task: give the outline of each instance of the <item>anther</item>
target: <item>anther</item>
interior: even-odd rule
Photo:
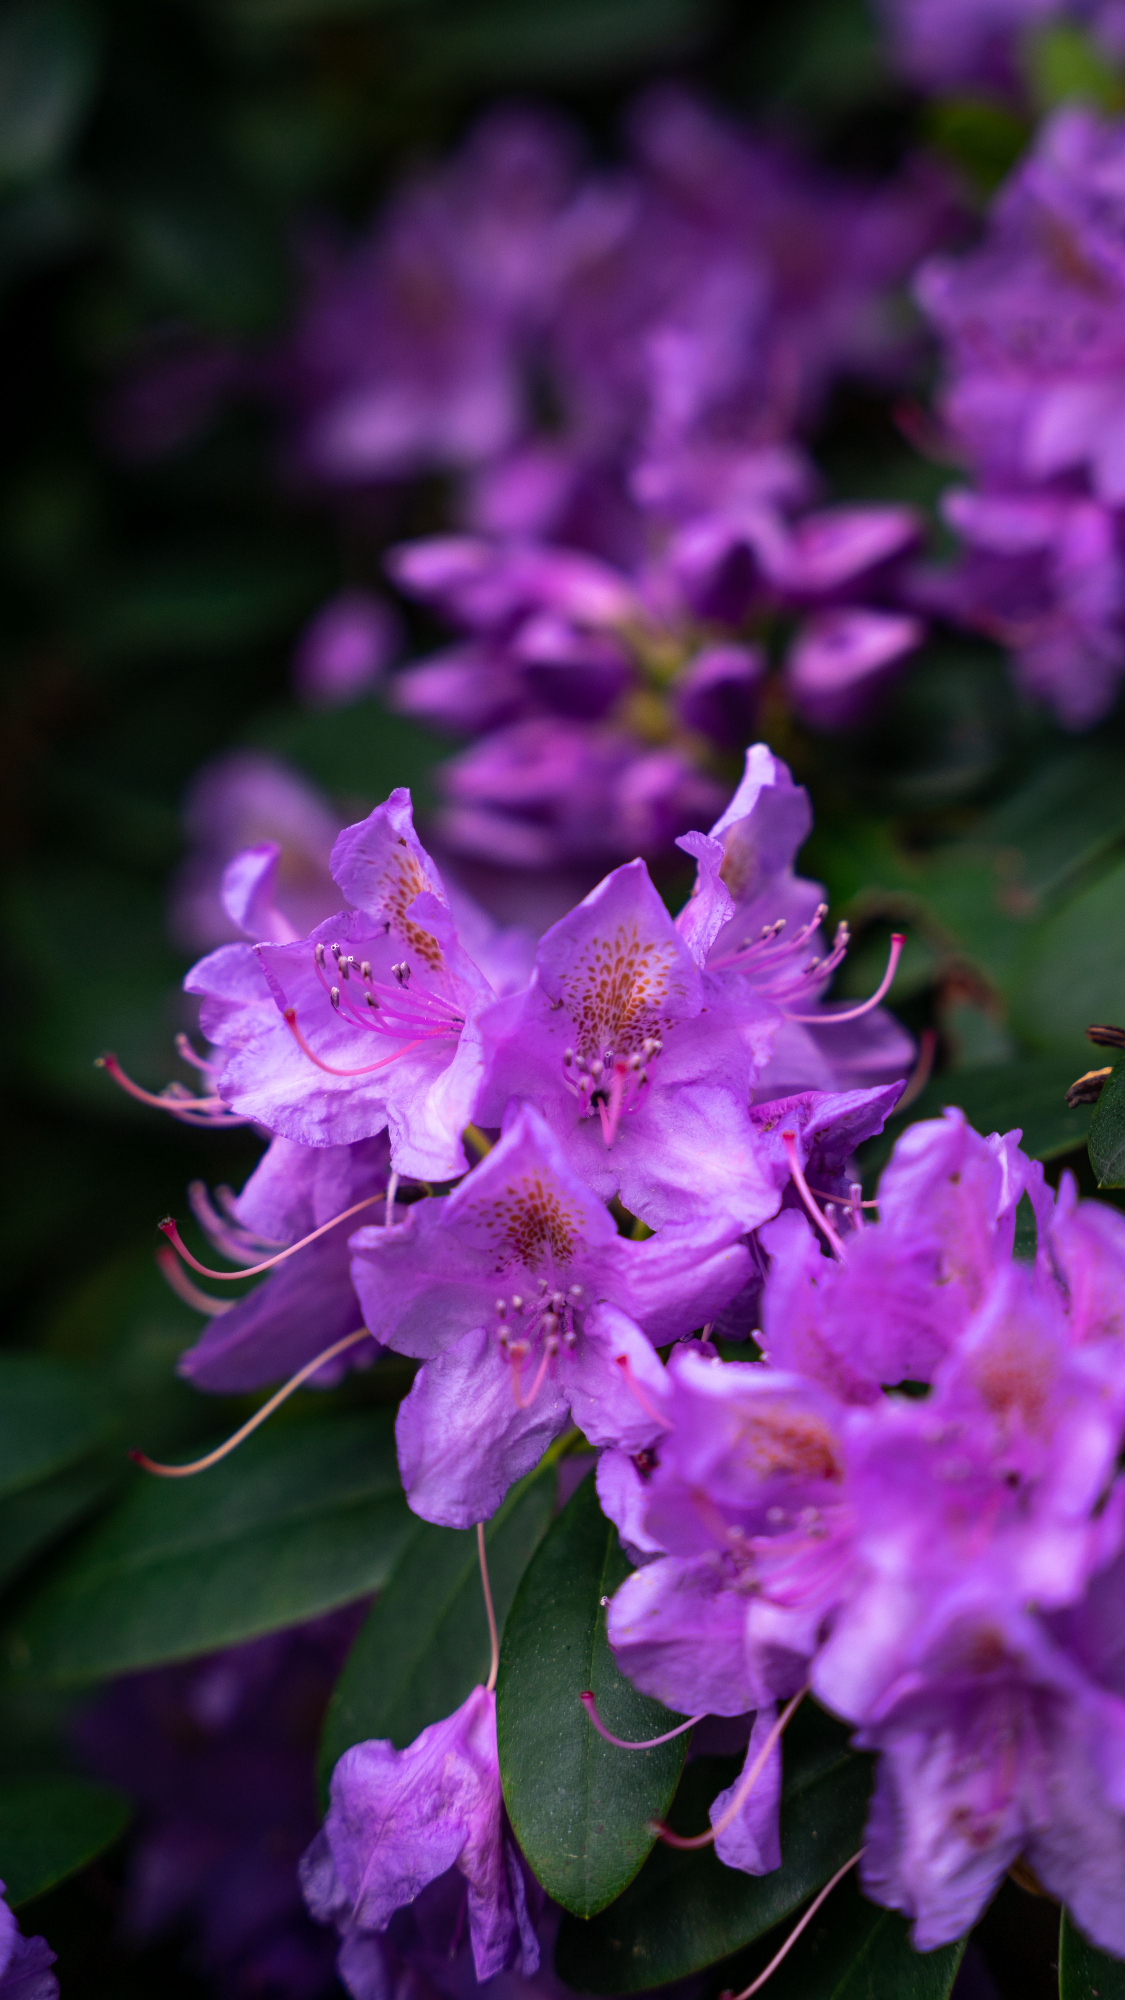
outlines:
[[[549,1312],[544,1315],[542,1324],[544,1333],[550,1342],[557,1333],[559,1322],[557,1317],[553,1312]]]
[[[574,1051],[570,1048],[566,1048],[563,1053],[563,1062],[565,1067],[570,1068],[574,1061]]]
[[[364,998],[366,1005],[374,1011],[378,1011],[380,1003],[377,997],[372,992],[368,991],[364,993]]]
[[[329,996],[331,1003],[334,1009],[339,1009],[341,1002],[341,997],[339,988],[334,985],[330,988]]]
[[[511,1302],[512,1310],[518,1313],[522,1312],[524,1305],[524,1301],[521,1295],[513,1295]]]
[[[495,1310],[498,1316],[502,1319],[506,1312],[507,1308],[506,1301],[502,1298],[495,1300]]]
[[[325,961],[325,949],[322,942],[318,942],[314,949],[314,957],[317,965],[323,968]]]
[[[572,1299],[579,1300],[584,1297],[584,1289],[581,1284],[576,1283],[571,1285],[570,1290],[570,1295]]]
[[[400,961],[392,966],[392,974],[400,986],[405,986],[410,976],[410,967],[407,961]]]

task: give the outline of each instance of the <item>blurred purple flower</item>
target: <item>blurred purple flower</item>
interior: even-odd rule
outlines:
[[[402,636],[399,619],[387,601],[366,590],[345,590],[321,608],[302,633],[293,663],[294,690],[307,707],[328,708],[349,704],[376,686],[400,649]]]
[[[0,1881],[0,2000],[58,2000],[59,1990],[58,1980],[50,1969],[57,1957],[42,1937],[26,1938],[21,1934],[17,1920],[4,1900],[4,1884]]]

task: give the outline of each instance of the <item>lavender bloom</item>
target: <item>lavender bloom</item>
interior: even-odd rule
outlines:
[[[185,988],[204,997],[200,1021],[206,1036],[228,1052],[218,1085],[225,1103],[280,1136],[313,1146],[352,1144],[390,1127],[393,1165],[401,1172],[441,1181],[465,1170],[460,1134],[472,1115],[482,1073],[476,1017],[493,996],[491,985],[461,946],[441,878],[413,831],[409,794],[399,789],[366,820],[340,834],[332,853],[333,879],[354,905],[297,942],[222,947],[188,973]]]
[[[213,1301],[211,1325],[178,1362],[178,1372],[203,1391],[237,1395],[289,1376],[365,1323],[351,1278],[346,1228],[327,1232],[275,1269],[249,1294],[235,1302]],[[251,1265],[304,1237],[369,1196],[387,1189],[390,1150],[385,1134],[350,1146],[314,1148],[276,1137],[237,1198],[227,1198],[223,1215],[214,1210],[199,1183],[192,1191],[196,1215],[221,1253],[236,1264]],[[308,1378],[312,1386],[331,1387],[352,1367],[368,1367],[378,1351],[375,1342],[360,1344],[333,1358]],[[196,1305],[203,1295],[190,1288],[188,1302]]]
[[[945,512],[968,544],[967,559],[922,591],[919,600],[992,634],[1013,647],[1024,682],[1072,728],[1087,727],[1110,707],[1125,669],[1125,589],[1120,520],[1125,494],[1121,470],[1125,415],[1121,381],[1125,344],[1125,260],[1121,253],[1118,185],[1125,142],[1121,123],[1074,107],[1056,113],[995,201],[985,241],[958,260],[936,259],[922,269],[918,295],[946,346],[946,379],[940,409],[952,442],[976,473],[980,491],[948,495]]]
[[[818,926],[827,910],[820,885],[794,874],[793,860],[811,829],[812,815],[807,792],[794,784],[788,768],[761,743],[747,750],[743,780],[709,834],[691,833],[677,843],[697,860],[696,882],[675,924],[702,969],[707,985],[725,993],[728,1003],[756,1014],[768,1008],[773,1024],[768,1044],[756,1030],[757,1047],[764,1054],[754,1087],[757,1104],[804,1089],[835,1090],[879,1085],[906,1075],[913,1060],[913,1042],[882,1007],[822,1001],[823,990],[848,948],[847,925],[839,926],[831,950],[825,950]]]
[[[592,1443],[642,1450],[661,1430],[650,1399],[663,1391],[663,1374],[650,1342],[679,1339],[723,1307],[745,1281],[749,1259],[729,1221],[669,1229],[641,1244],[620,1237],[613,1219],[574,1172],[544,1120],[527,1104],[516,1112],[493,1150],[450,1197],[415,1204],[394,1229],[362,1228],[352,1238],[354,1282],[367,1320],[389,1346],[425,1362],[397,1418],[399,1460],[408,1499],[418,1514],[461,1528],[492,1515],[510,1484],[532,1468],[571,1415]]]
[[[59,1988],[57,1977],[49,1969],[57,1956],[42,1937],[28,1939],[20,1932],[17,1920],[4,1900],[4,1885],[0,1882],[0,2000],[58,2000]]]
[[[892,53],[900,71],[919,88],[934,92],[980,91],[1003,97],[1019,97],[1024,81],[1022,58],[1026,47],[1037,31],[1056,22],[1069,21],[1085,25],[1108,59],[1120,59],[1125,38],[1118,0],[883,0],[881,9],[889,31]]]
[[[320,1719],[362,1612],[353,1608],[199,1661],[129,1677],[112,1686],[78,1717],[75,1734],[84,1756],[95,1773],[127,1789],[142,1807],[142,1821],[126,1878],[123,1924],[127,1937],[140,1944],[187,1924],[192,1955],[218,1992],[232,2000],[267,1991],[282,2000],[318,2000],[334,1991],[332,1942],[307,1918],[296,1874],[300,1857],[316,1830],[315,1753]]]
[[[267,754],[236,751],[204,766],[194,779],[185,804],[184,821],[190,851],[172,889],[171,927],[178,942],[202,950],[247,935],[245,890],[233,910],[223,883],[227,867],[238,854],[254,848],[265,872],[264,848],[275,854],[275,870],[257,910],[249,933],[253,938],[288,938],[304,935],[336,906],[338,899],[329,871],[330,854],[339,830],[339,818],[330,805],[306,780]],[[242,884],[232,878],[231,889],[236,896]]]
[[[747,1229],[774,1212],[778,1200],[758,1161],[746,1104],[758,1064],[767,1052],[774,1011],[753,995],[739,996],[737,1009],[718,991],[706,992],[703,977],[652,885],[642,861],[617,869],[540,941],[533,978],[525,992],[498,1002],[480,1016],[485,1075],[477,1114],[484,1123],[499,1123],[510,1097],[530,1102],[542,1113],[575,1172],[601,1198],[619,1193],[629,1210],[652,1225],[722,1216]]]
[[[483,1983],[513,1961],[525,1975],[538,1969],[539,1945],[529,1912],[521,1862],[505,1821],[496,1745],[495,1694],[479,1686],[451,1717],[426,1729],[401,1753],[386,1741],[364,1742],[347,1751],[334,1769],[328,1819],[302,1861],[301,1880],[308,1906],[321,1922],[334,1922],[343,1939],[338,1969],[350,1991],[362,2000],[379,1990],[371,1976],[371,1941],[386,1929],[395,1912],[454,1867],[462,1877],[476,1976]]]
[[[328,708],[350,703],[376,686],[401,646],[401,631],[397,617],[387,602],[367,590],[345,590],[320,609],[302,634],[294,661],[293,676],[297,695],[310,707]]]

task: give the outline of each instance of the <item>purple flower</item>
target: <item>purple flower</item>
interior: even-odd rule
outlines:
[[[331,1230],[278,1267],[244,1297],[232,1303],[216,1301],[208,1331],[178,1360],[178,1372],[202,1390],[235,1395],[292,1375],[321,1352],[364,1324],[351,1277],[347,1230]],[[350,1146],[313,1148],[276,1137],[237,1198],[229,1201],[224,1215],[216,1213],[198,1183],[193,1191],[195,1212],[218,1249],[234,1263],[249,1265],[306,1236],[367,1197],[387,1188],[390,1152],[385,1134]],[[331,1387],[353,1366],[369,1366],[378,1351],[374,1342],[360,1344],[326,1364],[308,1379],[314,1386]]]
[[[251,915],[251,937],[284,939],[304,935],[333,910],[338,898],[329,871],[330,854],[340,826],[339,815],[306,780],[268,755],[236,751],[203,767],[191,785],[183,817],[190,850],[172,890],[171,926],[178,942],[203,950],[248,934],[244,919]],[[229,863],[248,850],[253,850],[261,889],[255,907],[245,887],[246,870],[231,878],[229,895],[224,878]]]
[[[294,683],[297,694],[308,706],[326,708],[349,703],[376,686],[401,646],[401,632],[398,619],[385,600],[368,591],[353,589],[344,591],[324,605],[302,633],[294,662]]]
[[[693,893],[675,921],[710,986],[722,992],[730,1005],[773,1018],[769,1039],[759,1030],[759,1066],[754,1097],[760,1102],[807,1088],[834,1090],[877,1085],[906,1074],[913,1060],[913,1042],[886,1011],[869,1003],[859,1007],[822,1000],[823,989],[847,949],[847,926],[839,926],[831,952],[824,952],[818,926],[827,909],[820,885],[793,874],[793,859],[812,827],[809,797],[763,743],[747,750],[743,780],[708,836],[693,832],[677,843],[697,860]]]
[[[17,1920],[4,1900],[4,1885],[0,1882],[0,2000],[58,2000],[59,1988],[57,1977],[49,1969],[57,1958],[42,1937],[25,1938],[20,1931]]]
[[[727,1363],[688,1346],[671,1357],[655,1469],[629,1477],[619,1454],[602,1457],[598,1495],[636,1548],[629,1523],[641,1525],[648,1546],[665,1552],[629,1577],[610,1602],[607,1630],[619,1666],[639,1687],[682,1713],[740,1714],[794,1693],[803,1684],[825,1626],[850,1582],[853,1523],[846,1488],[841,1404],[817,1383],[755,1363]]]
[[[223,1996],[267,1991],[283,2000],[320,2000],[334,1989],[331,1943],[306,1916],[298,1881],[298,1859],[316,1831],[315,1754],[322,1714],[363,1610],[350,1609],[194,1662],[127,1677],[103,1692],[79,1715],[74,1731],[85,1760],[98,1775],[130,1792],[141,1809],[140,1827],[127,1864],[122,1921],[127,1937],[138,1944],[189,1927],[191,1955]]]
[[[327,1821],[301,1863],[301,1882],[310,1910],[322,1922],[333,1922],[343,1938],[339,1971],[352,1992],[366,1997],[370,1986],[361,1982],[371,1938],[385,1932],[395,1912],[453,1868],[463,1877],[465,1906],[477,1978],[483,1982],[514,1962],[525,1975],[536,1971],[539,1959],[538,1940],[529,1914],[522,1865],[505,1821],[496,1745],[495,1694],[479,1685],[449,1718],[426,1729],[402,1752],[385,1740],[360,1743],[345,1753],[334,1770]]]
[[[513,1096],[537,1106],[561,1145],[571,1167],[603,1199],[619,1193],[629,1210],[651,1224],[723,1217],[749,1229],[774,1211],[778,1200],[758,1161],[746,1104],[758,1062],[767,1052],[773,1010],[749,996],[734,1010],[720,992],[708,993],[698,967],[638,860],[615,871],[541,940],[530,987],[488,1009],[480,1019],[486,1073],[478,1113],[484,1123],[498,1123]]]
[[[824,730],[843,728],[861,720],[891,670],[921,643],[925,631],[919,621],[909,615],[856,607],[828,612],[805,626],[789,654],[786,670],[787,685],[795,710],[814,727]]]
[[[399,789],[365,821],[344,830],[331,853],[333,879],[354,905],[296,942],[222,947],[187,974],[186,989],[203,996],[203,1033],[227,1051],[218,1089],[235,1112],[305,1146],[348,1145],[390,1128],[393,1165],[401,1172],[442,1181],[465,1170],[460,1134],[472,1115],[482,1073],[476,1019],[494,989],[461,946],[441,878],[413,831],[409,794]]]
[[[386,1344],[425,1362],[400,1410],[397,1429],[400,1466],[410,1505],[426,1518],[460,1528],[490,1516],[512,1482],[531,1469],[571,1415],[592,1443],[641,1450],[659,1434],[664,1375],[651,1343],[679,1339],[718,1311],[745,1282],[749,1259],[729,1222],[672,1228],[641,1244],[621,1237],[611,1216],[572,1169],[544,1120],[526,1104],[512,1116],[498,1145],[451,1196],[415,1204],[393,1229],[363,1228],[352,1239],[354,1280],[366,1321]]]

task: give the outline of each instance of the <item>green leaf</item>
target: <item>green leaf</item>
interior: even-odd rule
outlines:
[[[470,82],[493,87],[515,82],[544,86],[599,80],[620,71],[684,57],[704,40],[716,15],[714,0],[478,0],[472,4],[462,4],[444,11],[440,26],[427,21],[419,34],[417,57],[428,80],[455,78],[460,87]]]
[[[7,1588],[35,1557],[85,1516],[113,1488],[115,1472],[108,1463],[108,1453],[92,1456],[0,1501],[0,1588]]]
[[[1065,1155],[1083,1144],[1091,1125],[1090,1106],[1067,1107],[1064,1092],[1078,1073],[1078,1065],[1065,1054],[1019,1060],[992,1068],[969,1069],[949,1073],[928,1084],[903,1117],[889,1119],[885,1133],[862,1150],[865,1178],[881,1169],[903,1129],[920,1119],[938,1117],[947,1106],[960,1106],[972,1126],[983,1134],[1020,1128],[1023,1133],[1022,1145],[1031,1157],[1046,1161]]]
[[[231,1459],[195,1479],[167,1482],[139,1473],[132,1489],[63,1559],[44,1584],[25,1603],[4,1638],[11,1671],[66,1685],[211,1651],[314,1616],[380,1588],[411,1531],[412,1519],[402,1495],[395,1458],[391,1412],[376,1412],[281,1423],[252,1437]]]
[[[16,1907],[51,1888],[86,1865],[121,1836],[131,1816],[130,1804],[121,1794],[101,1785],[71,1777],[52,1776],[3,1782],[0,1786],[0,1879],[5,1883],[8,1903]]]
[[[909,1925],[899,1914],[869,1903],[859,1892],[854,1873],[838,1886],[768,1984],[769,2000],[948,2000],[964,1953],[965,1940],[924,1954],[917,1953],[910,1944]],[[743,1986],[755,1976],[759,1956],[764,1969],[784,1938],[781,1932],[758,1952],[753,1969],[739,1970],[737,1985]]]
[[[42,1355],[0,1354],[0,1499],[27,1487],[80,1458],[105,1437],[112,1419],[106,1393],[92,1373]]]
[[[490,1642],[480,1583],[476,1532],[450,1530],[419,1522],[405,1545],[385,1587],[353,1644],[327,1713],[321,1747],[321,1778],[325,1785],[343,1751],[358,1741],[388,1739],[402,1749],[429,1725],[453,1712],[488,1674]],[[490,1579],[499,1630],[503,1629],[518,1583],[548,1525],[554,1500],[555,1468],[543,1465],[512,1491],[485,1530]]]
[[[612,1594],[630,1571],[614,1529],[600,1512],[593,1478],[586,1478],[553,1525],[524,1576],[506,1623],[498,1688],[498,1741],[505,1800],[516,1836],[539,1882],[568,1910],[587,1918],[614,1900],[634,1877],[654,1843],[648,1823],[667,1812],[686,1753],[686,1735],[653,1751],[626,1751],[606,1743],[590,1725],[578,1696],[592,1688],[606,1726],[627,1740],[642,1740],[664,1732],[679,1720],[657,1703],[638,1694],[618,1672],[606,1638],[602,1598]]]
[[[92,20],[86,9],[54,0],[10,0],[0,16],[0,183],[20,183],[50,172],[61,164],[85,112],[96,80],[97,52]]]
[[[1065,1910],[1061,1917],[1059,1947],[1059,1984],[1060,2000],[1125,2000],[1125,1963],[1101,1952],[1085,1939]]]
[[[450,745],[429,733],[411,719],[391,713],[376,700],[368,700],[337,709],[301,712],[289,709],[269,717],[254,730],[253,742],[294,764],[336,798],[349,800],[365,809],[386,797],[395,786],[410,786],[416,808],[432,800],[434,767],[448,752]]]
[[[564,1919],[557,1948],[557,1969],[569,1985],[581,1991],[604,1994],[640,1992],[688,1976],[736,1953],[801,1907],[860,1846],[870,1784],[870,1761],[848,1749],[847,1730],[806,1699],[786,1731],[781,1819],[782,1866],[769,1875],[754,1878],[724,1866],[709,1848],[686,1852],[660,1845],[620,1900],[587,1925]],[[738,1774],[734,1760],[702,1757],[689,1764],[672,1813],[672,1826],[687,1834],[705,1829],[709,1802]]]
[[[1125,1013],[1125,863],[1119,863],[1050,918],[1036,927],[1020,958],[1010,995],[1013,1024],[1032,1046],[1042,1049],[1064,1048],[1070,1057],[1080,1057],[1085,1047],[1084,1032],[1089,1022],[1114,1021]]]
[[[1093,1111],[1088,1139],[1089,1157],[1100,1187],[1115,1188],[1125,1186],[1125,1062],[1119,1061],[1114,1064]]]

